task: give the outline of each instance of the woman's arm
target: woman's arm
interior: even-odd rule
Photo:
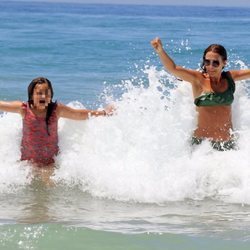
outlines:
[[[250,77],[250,69],[244,69],[242,70],[233,70],[231,71],[230,69],[230,72],[232,76],[232,77],[235,81],[249,79]]]
[[[103,110],[100,111],[96,110],[79,109],[75,109],[62,104],[58,104],[57,109],[57,114],[58,118],[66,118],[74,120],[85,120],[92,116],[96,116],[94,117],[101,116],[112,115],[113,113],[113,108],[112,106],[108,106]]]
[[[20,101],[14,101],[8,102],[4,101],[0,101],[0,110],[2,111],[16,113],[20,113],[22,116],[23,111],[22,106],[22,102]]]
[[[175,63],[165,51],[163,48],[161,40],[159,38],[155,38],[155,39],[151,41],[151,44],[154,49],[159,56],[165,68],[171,73],[177,77],[189,82],[192,84],[196,84],[200,82],[200,77],[201,79],[202,75],[200,72],[194,70],[186,69],[180,66],[177,66]]]

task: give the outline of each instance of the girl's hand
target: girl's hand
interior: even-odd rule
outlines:
[[[106,114],[106,115],[110,116],[114,114],[115,108],[116,107],[112,104],[110,104],[106,106],[104,110]]]
[[[153,48],[154,48],[157,53],[160,53],[163,49],[162,43],[160,39],[160,38],[157,37],[151,41],[151,44]]]

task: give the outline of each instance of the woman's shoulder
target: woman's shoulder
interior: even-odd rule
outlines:
[[[209,81],[210,78],[209,75],[205,72],[196,71],[198,72],[197,75],[197,86],[200,87],[205,84],[203,83]]]
[[[209,79],[209,74],[205,72],[201,72],[201,75],[203,79]]]

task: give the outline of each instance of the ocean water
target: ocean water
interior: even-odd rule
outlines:
[[[191,249],[249,249],[250,245],[250,113],[248,108],[250,104],[249,80],[237,82],[233,112],[234,130],[238,137],[239,150],[231,152],[215,152],[206,143],[192,151],[189,145],[189,140],[195,127],[196,116],[189,84],[174,78],[165,71],[150,45],[150,40],[157,36],[161,37],[165,48],[178,64],[198,70],[204,48],[213,43],[221,43],[227,48],[229,56],[227,69],[249,68],[250,58],[250,22],[249,9],[245,8],[105,5],[64,4],[56,3],[33,3],[0,1],[0,40],[1,56],[0,79],[0,100],[27,100],[27,87],[32,78],[43,75],[52,81],[56,100],[77,108],[102,108],[111,102],[116,106],[116,114],[111,117],[92,118],[87,121],[59,120],[59,144],[61,151],[56,160],[56,167],[52,178],[55,186],[47,186],[28,163],[20,162],[21,118],[15,114],[1,114],[0,121],[0,203],[0,249]]]

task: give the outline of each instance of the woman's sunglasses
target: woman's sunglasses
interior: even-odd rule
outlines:
[[[219,67],[220,63],[218,60],[212,60],[204,59],[204,66],[207,66],[211,65],[216,68]]]

